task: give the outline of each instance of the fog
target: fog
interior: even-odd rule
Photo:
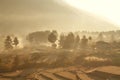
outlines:
[[[0,0],[0,80],[69,80],[111,80],[111,78],[114,80],[120,80],[120,30],[114,24],[109,21],[91,13],[87,12],[83,10],[79,10],[69,5],[62,0]],[[104,67],[105,65],[104,69],[100,69]]]
[[[49,30],[55,29],[59,31],[74,31],[78,30],[83,31],[83,30],[92,31],[103,31],[114,30],[118,29],[117,27],[108,21],[107,20],[103,20],[97,16],[92,15],[92,14],[82,10],[79,10],[79,11],[71,6],[68,5],[61,1],[55,0],[0,0],[0,29],[1,33],[15,33],[22,34],[36,31],[41,30]]]

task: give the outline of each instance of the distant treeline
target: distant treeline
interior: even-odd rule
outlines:
[[[46,31],[38,31],[30,33],[26,36],[26,39],[29,44],[29,46],[44,46],[46,46],[42,44],[51,44],[49,43],[53,44],[51,46],[55,48],[72,49],[83,49],[94,48],[98,47],[104,50],[105,48],[109,48],[110,50],[111,46],[113,48],[120,48],[120,30],[115,31],[99,32],[89,32],[85,31],[79,32],[81,31],[75,32],[69,32],[57,33],[59,32],[55,30],[51,31],[50,30]],[[18,45],[20,45],[18,44],[22,42],[19,41],[19,37],[15,37],[13,41],[11,37],[11,36],[8,35],[4,41],[3,44],[4,42],[4,46],[7,50],[7,48],[12,48]],[[24,46],[26,46],[25,44]]]
[[[41,45],[41,43],[46,43],[50,42],[52,43],[52,47],[55,47],[67,49],[74,49],[72,48],[79,49],[77,48],[83,49],[87,48],[91,46],[92,48],[96,46],[103,49],[108,48],[110,49],[112,44],[112,48],[115,47],[120,47],[119,45],[120,43],[120,30],[115,31],[101,32],[89,32],[85,31],[79,32],[80,31],[76,32],[72,32],[64,33],[57,34],[59,33],[55,30],[51,31],[39,31],[28,34],[26,38],[29,42],[30,44],[35,45],[35,44],[37,45]],[[114,43],[114,47],[113,45]]]

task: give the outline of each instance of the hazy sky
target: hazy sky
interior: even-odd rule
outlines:
[[[8,33],[9,32],[22,32],[20,33],[27,32],[35,31],[37,30],[54,29],[64,31],[62,30],[69,31],[78,31],[80,30],[97,31],[95,30],[100,31],[118,29],[117,27],[107,20],[101,19],[101,17],[98,17],[94,15],[95,14],[103,16],[104,16],[111,19],[112,22],[120,24],[119,23],[120,19],[119,14],[119,9],[116,8],[118,4],[117,1],[115,5],[115,0],[109,0],[109,5],[107,2],[108,0],[0,0],[0,32]],[[91,12],[91,13],[86,12],[88,11]],[[77,8],[78,10],[74,9]],[[90,14],[93,13],[95,13],[94,14]]]
[[[109,19],[117,25],[120,25],[120,0],[65,0],[67,3],[79,9],[82,9],[90,12],[96,14],[100,16],[105,17]]]

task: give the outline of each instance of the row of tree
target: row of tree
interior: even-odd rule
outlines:
[[[15,46],[16,48],[19,43],[19,41],[17,37],[16,37],[12,40],[13,39],[9,36],[7,36],[4,43],[5,45],[5,49],[8,50],[13,48]]]
[[[58,39],[59,45],[58,43],[59,47],[59,48],[70,49],[82,47],[80,48],[86,48],[88,46],[88,42],[92,40],[92,37],[87,38],[85,35],[81,38],[83,39],[80,39],[79,35],[75,36],[71,31],[69,34],[68,32],[68,35],[61,34],[59,40]],[[57,32],[56,31],[52,31],[49,35],[48,37],[48,41],[51,42],[53,47],[54,47],[58,46],[54,43],[56,42],[58,38],[57,37]]]
[[[52,47],[57,48],[55,47],[66,49],[86,49],[91,48],[104,50],[111,49],[112,46],[112,49],[115,48],[120,48],[120,46],[118,45],[120,45],[119,41],[116,41],[114,37],[116,35],[111,34],[107,36],[102,33],[94,35],[88,36],[86,33],[83,37],[80,33],[79,35],[75,33],[71,32],[70,32],[67,34],[63,33],[59,35],[57,32],[58,31],[53,30],[55,31],[50,32],[52,31],[42,31],[31,33],[27,36],[27,40],[33,45],[35,45],[35,44],[39,46],[40,44],[41,46],[41,42],[44,43],[48,43],[48,40],[51,44],[52,42]],[[110,38],[109,41],[107,40],[106,39],[106,38]]]
[[[99,39],[96,41],[95,42],[91,36],[87,37],[84,35],[81,39],[79,35],[75,35],[75,34],[71,32],[66,35],[64,33],[59,36],[58,36],[56,31],[54,31],[52,32],[48,35],[48,41],[52,43],[52,47],[54,47],[54,48],[58,45],[59,48],[68,49],[79,49],[86,50],[86,49],[90,50],[94,50],[102,52],[106,51],[110,51],[114,49],[119,49],[120,47],[120,43],[119,41],[115,41],[113,38],[115,37],[111,36],[111,38],[109,42],[105,41],[102,33],[101,32],[98,36]],[[56,41],[58,41],[58,44],[56,44]]]

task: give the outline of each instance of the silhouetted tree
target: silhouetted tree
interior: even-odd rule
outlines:
[[[92,40],[92,37],[90,35],[88,39],[91,40]]]
[[[88,40],[85,35],[84,35],[82,39],[81,40],[81,47],[82,49],[86,49],[88,46]]]
[[[54,30],[51,32],[55,34],[54,35],[58,36],[58,34],[56,30]]]
[[[59,44],[60,48],[63,48],[65,42],[65,38],[66,38],[64,34],[61,34],[60,37]]]
[[[104,37],[102,33],[101,32],[98,36],[98,41],[104,41]]]
[[[88,38],[89,42],[89,46],[92,45],[92,37],[90,35]]]
[[[78,48],[80,43],[80,38],[78,34],[75,39],[75,41],[74,48]]]
[[[7,36],[4,43],[5,44],[5,48],[6,50],[11,49],[13,48],[12,44],[12,40],[10,36]]]
[[[72,49],[74,47],[74,43],[75,39],[74,35],[71,31],[66,37],[63,48],[70,49]]]
[[[19,43],[19,41],[17,37],[15,37],[13,41],[15,46],[17,46]]]
[[[29,42],[30,44],[35,45],[40,45],[42,43],[47,43],[48,41],[48,37],[50,33],[50,31],[36,31],[38,32],[29,33],[26,38]]]
[[[56,47],[57,45],[55,43],[57,39],[57,32],[52,31],[49,35],[48,37],[48,41],[51,42],[53,47]]]

